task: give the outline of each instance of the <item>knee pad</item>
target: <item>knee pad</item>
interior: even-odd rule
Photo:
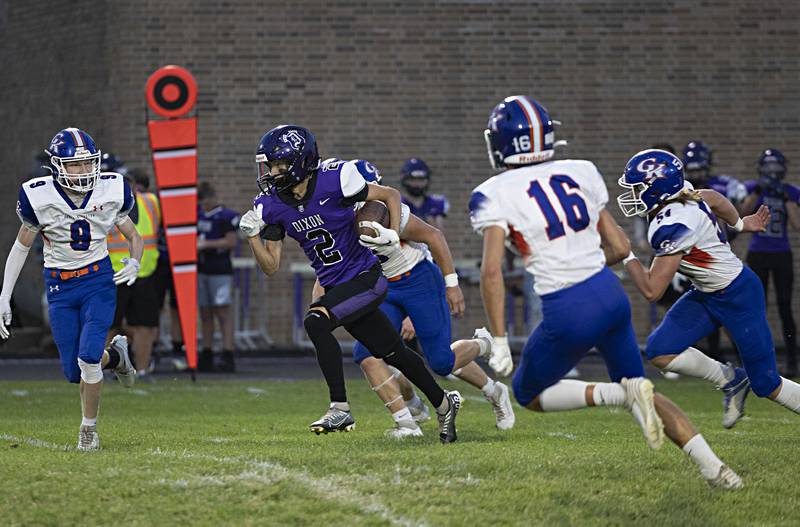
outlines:
[[[317,336],[331,333],[335,328],[335,326],[331,320],[322,312],[318,310],[309,310],[304,317],[304,326],[308,335],[313,341]]]
[[[81,373],[81,379],[87,384],[97,384],[103,380],[102,368],[100,363],[88,363],[79,358],[78,359],[78,363]]]
[[[760,372],[755,375],[748,375],[750,379],[752,391],[759,397],[767,397],[781,384],[781,379],[776,370]]]

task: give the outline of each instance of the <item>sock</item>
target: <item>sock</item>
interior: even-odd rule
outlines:
[[[593,396],[593,401],[596,406],[624,406],[625,402],[626,394],[625,388],[620,383],[596,383],[594,387]]]
[[[183,342],[179,341],[172,341],[173,354],[178,355],[184,355],[183,346]]]
[[[487,339],[481,338],[475,338],[474,341],[478,344],[480,349],[479,354],[480,357],[486,357],[489,352],[491,344]]]
[[[408,422],[409,421],[413,422],[413,418],[408,408],[404,406],[404,408],[396,412],[392,413],[392,417],[396,423]]]
[[[587,406],[585,393],[588,383],[583,381],[571,380],[563,380],[544,390],[539,396],[540,405],[543,411],[547,412],[571,410],[583,408]]]
[[[705,379],[713,383],[718,387],[723,387],[728,381],[732,380],[735,375],[732,367],[725,365],[707,356],[695,348],[690,347],[678,355],[666,366],[665,370],[677,373]]]
[[[442,405],[445,398],[445,393],[435,380],[431,374],[420,356],[405,346],[399,338],[390,352],[385,356],[381,358],[388,364],[394,366],[402,372],[410,382],[419,388],[426,396],[434,407],[438,408]],[[339,367],[342,367],[341,355],[339,358]]]
[[[482,393],[487,397],[491,397],[494,395],[495,387],[495,382],[490,378],[488,378],[488,380],[486,384],[481,388]]]
[[[112,348],[106,350],[109,356],[109,360],[103,369],[108,369],[112,370],[116,368],[119,364],[121,359],[118,351]]]
[[[721,460],[716,456],[701,434],[698,433],[685,444],[682,449],[699,467],[704,478],[709,479],[715,478],[718,474],[723,464]]]
[[[446,414],[450,407],[450,402],[448,401],[450,400],[445,397],[440,404],[441,405],[436,406],[435,411],[436,409],[437,414],[442,415]]]
[[[319,366],[329,388],[329,394],[331,402],[347,402],[341,347],[332,333],[335,325],[327,318],[320,315],[308,315],[304,321],[305,328],[314,346]]]
[[[83,415],[81,426],[96,426],[97,418],[91,418],[91,419],[84,416]]]
[[[349,412],[350,410],[349,402],[345,401],[343,402],[331,402],[331,403],[330,407],[335,409]]]
[[[800,413],[800,385],[786,378],[782,378],[782,384],[779,392],[775,400],[777,402],[783,406],[797,413]]]

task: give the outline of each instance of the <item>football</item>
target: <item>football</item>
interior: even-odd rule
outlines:
[[[368,201],[356,212],[356,224],[358,229],[359,235],[363,234],[372,237],[377,237],[379,234],[375,229],[369,226],[367,222],[376,221],[386,228],[390,228],[390,219],[389,212],[385,204],[379,201]]]

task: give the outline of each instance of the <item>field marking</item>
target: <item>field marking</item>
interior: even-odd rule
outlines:
[[[239,475],[201,476],[171,481],[159,479],[160,483],[181,487],[188,486],[192,480],[208,485],[223,485],[227,482],[255,481],[261,483],[269,484],[282,480],[288,480],[301,484],[319,495],[324,499],[335,502],[347,502],[365,514],[377,515],[391,524],[402,527],[427,526],[426,522],[412,520],[396,513],[373,494],[367,496],[348,487],[348,478],[340,477],[316,477],[304,469],[291,469],[276,462],[259,460],[246,457],[221,457],[205,454],[194,453],[187,450],[179,452],[162,450],[157,448],[148,452],[151,456],[168,457],[178,459],[201,459],[222,464],[237,466],[245,465],[245,469]],[[53,443],[33,438],[20,437],[7,434],[0,434],[0,440],[24,444],[37,448],[59,451],[74,451],[75,447]]]

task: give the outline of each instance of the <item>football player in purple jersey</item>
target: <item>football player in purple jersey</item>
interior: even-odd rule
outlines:
[[[401,201],[410,208],[411,213],[441,230],[443,226],[443,219],[447,216],[450,207],[449,202],[445,196],[437,194],[428,194],[428,189],[430,185],[431,171],[425,161],[417,158],[409,158],[404,164],[401,170],[402,177],[401,182],[404,192]]]
[[[445,392],[436,382],[420,357],[406,347],[391,322],[379,308],[387,295],[388,283],[376,256],[361,243],[355,224],[355,202],[377,200],[385,203],[390,213],[391,229],[381,229],[379,238],[369,238],[374,244],[390,246],[399,244],[400,196],[398,191],[379,185],[368,185],[353,162],[331,159],[321,164],[314,135],[308,129],[294,125],[281,125],[267,132],[261,139],[256,154],[258,171],[257,182],[262,192],[254,201],[254,209],[243,215],[240,224],[261,269],[268,277],[279,269],[283,239],[288,235],[299,243],[311,263],[324,294],[312,302],[304,319],[304,326],[316,350],[318,362],[328,385],[331,404],[327,412],[309,426],[316,434],[352,430],[355,424],[346,395],[341,348],[332,332],[341,325],[376,356],[395,367],[424,392],[438,413],[441,442],[448,443],[456,440],[455,418],[462,401],[459,392]]]
[[[792,312],[793,260],[788,235],[789,225],[795,230],[800,229],[800,188],[784,182],[787,160],[779,150],[773,148],[763,151],[757,162],[759,179],[744,182],[749,193],[742,206],[744,214],[758,209],[764,203],[770,210],[770,220],[766,231],[753,234],[749,245],[746,263],[760,278],[766,295],[768,291],[769,278],[772,273],[787,357],[785,372],[785,377],[796,377],[798,373],[796,353],[796,327]]]

